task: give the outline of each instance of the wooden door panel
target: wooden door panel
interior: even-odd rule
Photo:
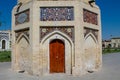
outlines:
[[[50,71],[51,73],[56,72],[57,68],[57,64],[56,59],[54,56],[56,56],[57,49],[56,46],[56,42],[55,44],[54,42],[50,44]]]
[[[63,72],[61,73],[65,72],[65,51],[64,44],[61,40],[55,39],[57,40],[53,40],[50,44],[50,73],[60,73]]]
[[[59,58],[58,62],[59,60],[58,65],[59,65],[58,68],[59,66],[59,71],[57,72],[64,72],[64,67],[63,69],[64,65],[64,43],[63,45],[60,41],[59,43],[60,43],[58,47],[58,56],[59,56],[58,60]]]

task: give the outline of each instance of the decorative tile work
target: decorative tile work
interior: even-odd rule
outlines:
[[[25,29],[23,30],[15,31],[16,40],[17,40],[19,36],[23,33],[29,38],[29,29]]]
[[[0,32],[0,41],[4,39],[7,40],[9,40],[9,33],[4,32]]]
[[[98,41],[98,30],[93,29],[89,28],[86,28],[85,26],[84,31],[84,37],[91,32],[96,38]]]
[[[26,10],[19,13],[15,14],[15,23],[16,25],[26,23],[24,22],[29,22],[29,17],[30,13],[29,9]]]
[[[97,19],[98,15],[96,13],[89,11],[85,9],[83,9],[83,16],[84,22],[91,23],[97,25],[98,25],[98,17]]]
[[[41,27],[40,30],[41,37],[40,35],[40,40],[42,40],[45,36],[54,31],[59,31],[64,33],[69,36],[72,40],[74,43],[74,27],[70,26],[72,27]]]
[[[41,7],[40,9],[41,13],[41,17],[40,20],[43,21],[70,21],[74,20],[74,8],[72,7]]]

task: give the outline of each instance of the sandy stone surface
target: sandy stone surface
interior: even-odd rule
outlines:
[[[14,72],[10,69],[11,65],[12,64],[8,62],[6,63],[0,63],[0,80],[120,80],[120,53],[113,53],[115,54],[111,54],[103,55],[103,65],[102,70],[97,72],[91,73],[89,73],[85,75],[77,77],[63,74],[52,74],[41,77],[42,76],[37,77],[35,76],[31,76],[27,74],[23,73],[18,73]]]

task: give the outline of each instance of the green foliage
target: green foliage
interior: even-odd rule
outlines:
[[[114,53],[120,52],[120,48],[106,48],[105,49],[104,48],[102,52],[104,53],[102,54]]]
[[[11,51],[0,51],[0,62],[10,62],[11,60]]]

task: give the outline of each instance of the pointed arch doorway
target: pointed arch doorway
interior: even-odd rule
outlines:
[[[58,39],[54,39],[56,40],[52,40],[49,45],[50,51],[50,73],[65,73],[65,45],[63,41]]]
[[[2,49],[5,49],[6,48],[5,44],[6,46],[6,41],[4,39],[2,42]]]

